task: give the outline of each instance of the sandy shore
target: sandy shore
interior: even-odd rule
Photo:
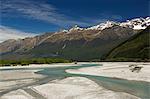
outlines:
[[[105,89],[102,87],[101,87],[91,80],[87,79],[88,78],[78,77],[68,77],[68,78],[61,80],[49,82],[49,83],[41,85],[30,87],[30,91],[31,90],[37,93],[35,94],[41,95],[39,96],[44,98],[42,99],[140,99],[132,95],[126,93],[120,92],[115,92]],[[22,89],[19,89],[19,90],[8,93],[1,97],[1,99],[33,99],[37,99],[39,98],[35,98],[32,94],[30,94]]]
[[[56,64],[33,64],[26,66],[18,66],[20,65],[16,66],[0,67],[0,70],[1,70],[0,73],[0,93],[3,90],[5,90],[15,87],[16,85],[19,86],[30,83],[34,82],[39,79],[43,78],[46,76],[39,74],[34,73],[43,69],[38,69],[41,68],[49,68],[58,67],[73,66],[78,66],[80,65],[76,65],[73,63],[58,63]],[[5,69],[10,69],[8,70],[4,70]],[[14,69],[18,69],[19,70],[14,70]],[[29,69],[32,68],[32,70]]]
[[[4,71],[0,71],[0,92],[3,90],[9,89],[15,87],[15,86],[19,86],[33,82],[34,82],[38,79],[45,77],[45,76],[39,74],[33,73],[38,71],[41,69],[36,69],[38,70],[14,70]]]
[[[99,76],[112,77],[124,79],[133,80],[142,81],[146,81],[150,82],[150,63],[146,63],[140,62],[141,63],[129,62],[104,62],[100,64],[103,64],[103,66],[91,67],[82,68],[78,69],[77,70],[73,69],[66,70],[66,72],[70,73],[79,74],[96,75]],[[138,64],[136,65],[144,67],[137,73],[138,72],[133,72],[129,69],[131,68],[128,66],[132,64]]]

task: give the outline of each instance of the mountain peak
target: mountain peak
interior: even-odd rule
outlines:
[[[127,27],[131,28],[135,30],[145,29],[146,27],[150,25],[150,17],[142,18],[141,16],[140,18],[136,18],[129,20],[128,20],[125,22],[119,22],[109,21],[109,20],[104,22],[97,25],[86,28],[82,28],[77,25],[75,25],[71,28],[68,30],[64,30],[61,32],[67,32],[81,30],[79,31],[86,30],[103,30],[107,28],[109,28],[115,25],[122,26],[123,27]]]
[[[78,25],[74,25],[69,31],[76,30],[82,30],[85,29],[78,26]]]
[[[146,29],[146,27],[150,25],[150,17],[144,18],[143,18],[139,17],[141,18],[136,18],[134,19],[128,20],[125,22],[120,23],[120,26],[127,27],[129,27],[135,30]]]
[[[106,21],[106,22],[98,24],[98,25],[93,26],[89,28],[87,28],[88,30],[93,29],[103,30],[103,29],[111,27],[115,25],[116,24],[118,23],[111,21]]]

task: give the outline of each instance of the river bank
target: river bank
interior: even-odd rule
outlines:
[[[103,66],[89,67],[77,69],[72,69],[66,70],[66,72],[76,74],[81,74],[94,75],[99,76],[110,77],[124,79],[130,80],[145,81],[150,82],[150,71],[149,73],[150,69],[150,62],[145,62],[147,63],[141,62],[102,62]],[[133,72],[129,69],[131,69],[129,66],[131,65],[136,65],[140,67],[142,67],[140,71],[138,72]]]
[[[0,95],[1,93],[0,98],[3,99],[56,99],[86,99],[111,99],[141,99],[138,97],[148,97],[147,87],[147,83],[134,82],[125,80],[118,80],[113,78],[98,76],[93,76],[96,74],[90,74],[88,70],[88,75],[82,75],[85,74],[85,70],[82,74],[80,70],[92,69],[90,72],[97,69],[106,67],[110,67],[117,64],[112,63],[108,63],[112,66],[107,65],[109,64],[107,63],[80,63],[76,64],[70,63],[64,63],[62,64],[55,64],[33,65],[35,64],[27,66],[5,67],[1,67],[0,69],[0,73],[3,75],[0,75]],[[76,74],[72,74],[75,73],[75,72],[71,72],[76,70]],[[123,66],[127,63],[122,63]],[[137,87],[140,85],[142,87]],[[136,86],[132,85],[136,84]],[[90,75],[92,76],[87,76]],[[134,90],[135,92],[132,91]]]

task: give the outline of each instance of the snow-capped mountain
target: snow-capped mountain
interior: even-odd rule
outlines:
[[[122,26],[123,27],[127,27],[131,28],[135,30],[146,29],[146,27],[150,25],[150,17],[146,17],[148,18],[137,18],[129,20],[128,20],[125,22],[119,22],[107,21],[103,23],[101,23],[97,25],[86,28],[82,28],[77,25],[76,25],[70,29],[68,30],[63,30],[63,32],[68,32],[76,30],[82,30],[80,31],[85,30],[103,30],[107,28],[109,28],[115,25]]]
[[[118,24],[118,23],[111,21],[107,21],[103,23],[101,23],[98,25],[87,28],[87,30],[91,30],[95,29],[99,30],[103,30],[103,29],[111,27],[117,24]]]
[[[78,30],[84,30],[84,28],[82,28],[77,25],[76,25],[69,30],[69,31]]]
[[[135,30],[145,29],[146,27],[150,25],[150,17],[146,17],[148,18],[143,19],[145,18],[137,18],[130,20],[128,20],[125,22],[120,23],[120,26],[127,27],[129,27]]]
[[[126,21],[127,22],[119,22],[107,21],[103,23],[101,23],[97,25],[86,28],[83,28],[76,25],[73,27],[69,29],[59,31],[51,33],[52,32],[30,38],[21,39],[17,40],[8,40],[4,42],[0,43],[0,50],[2,54],[10,52],[17,53],[16,55],[18,55],[18,51],[20,53],[24,53],[29,51],[32,50],[32,52],[37,52],[45,50],[44,52],[48,51],[48,52],[44,54],[39,54],[35,53],[35,55],[31,54],[34,56],[38,55],[36,56],[44,55],[48,56],[47,53],[52,53],[51,54],[49,54],[49,58],[53,53],[54,55],[55,50],[60,50],[60,52],[62,52],[61,50],[67,50],[63,52],[72,52],[73,49],[75,52],[79,52],[84,48],[85,53],[81,53],[84,54],[83,56],[94,54],[98,57],[100,55],[103,53],[106,53],[107,50],[105,49],[111,49],[127,39],[136,34],[140,32],[141,31],[137,31],[137,29],[144,29],[150,25],[150,17],[146,17],[148,18],[138,18]],[[96,53],[94,52],[97,52],[97,48],[100,52]],[[73,55],[71,58],[74,58],[74,54],[70,54]],[[67,56],[65,57],[70,57],[70,56],[71,55]],[[75,55],[79,55],[77,54],[75,53]],[[62,54],[65,55],[65,53]],[[79,56],[81,54],[80,52]]]

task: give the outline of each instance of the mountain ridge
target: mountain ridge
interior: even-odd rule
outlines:
[[[1,55],[4,59],[14,55],[14,57],[20,56],[26,56],[27,58],[32,57],[58,57],[69,58],[75,60],[87,60],[96,59],[100,58],[103,54],[105,54],[114,47],[116,46],[125,40],[136,34],[142,30],[145,28],[143,28],[139,30],[134,29],[128,26],[121,26],[115,23],[111,22],[105,22],[107,23],[103,23],[95,28],[96,29],[90,28],[81,28],[77,26],[74,27],[68,30],[64,30],[52,33],[48,33],[41,35],[40,35],[33,37],[29,37],[24,39],[14,40],[9,40],[4,42],[0,44]],[[145,26],[149,25],[149,20],[148,16],[145,20],[147,22],[139,20],[136,19],[136,22],[132,20],[135,26],[141,24],[141,26],[146,23],[147,24],[143,26]]]
[[[137,60],[141,60],[150,61],[150,41],[149,43],[150,35],[150,27],[149,25],[146,29],[135,35],[131,37],[127,40],[123,42],[111,50],[105,57],[106,60],[111,60],[115,61],[115,60],[119,61],[118,60],[122,61]]]

